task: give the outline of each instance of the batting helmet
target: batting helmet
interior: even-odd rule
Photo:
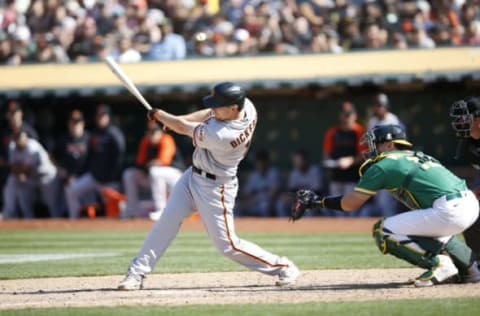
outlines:
[[[241,109],[244,103],[245,97],[245,90],[238,85],[231,82],[223,82],[214,86],[209,95],[203,97],[203,106],[213,108],[233,105],[238,105]]]
[[[377,156],[379,153],[377,148],[377,144],[389,141],[391,141],[396,144],[408,147],[412,147],[412,144],[406,140],[406,134],[404,130],[401,126],[397,125],[389,124],[391,125],[382,125],[376,126],[370,130],[366,132],[364,136],[362,141],[368,145],[368,150],[365,154],[370,158]]]
[[[462,100],[455,101],[452,105],[450,109],[450,116],[452,119],[452,127],[456,132],[458,137],[463,137],[468,138],[470,135],[470,130],[473,119],[480,116],[480,98],[472,98],[466,101]]]

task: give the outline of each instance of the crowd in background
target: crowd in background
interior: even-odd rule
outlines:
[[[242,56],[260,54],[339,53],[359,49],[388,49],[431,48],[443,46],[480,45],[480,0],[386,0],[382,1],[368,0],[149,0],[0,0],[0,64],[16,65],[29,62],[57,63],[97,61],[111,55],[121,62],[137,62],[143,60],[174,60],[199,57]]]
[[[0,130],[0,178],[2,191],[2,218],[66,217],[72,219],[102,215],[125,218],[146,217],[156,220],[162,212],[171,190],[189,164],[189,160],[180,152],[174,138],[153,121],[146,121],[144,135],[135,141],[135,147],[127,150],[136,153],[132,163],[126,163],[125,127],[114,122],[110,105],[98,104],[92,117],[86,118],[81,110],[75,109],[68,113],[65,129],[56,135],[39,133],[25,114],[21,104],[16,101],[8,101],[3,108],[3,121]],[[360,141],[367,127],[359,123],[356,108],[351,102],[346,101],[339,105],[338,121],[327,130],[323,142],[323,157],[319,160],[313,160],[308,149],[292,149],[289,170],[281,170],[270,160],[269,151],[260,148],[251,153],[254,163],[252,170],[245,168],[240,175],[241,184],[235,213],[239,216],[282,217],[289,216],[293,195],[297,190],[307,188],[321,194],[340,195],[352,190],[359,178],[358,169],[364,159],[365,146]],[[391,112],[387,95],[379,92],[371,101],[369,125],[401,124],[396,115]],[[401,210],[396,201],[380,193],[367,205],[357,212],[348,213],[348,216],[386,216]],[[347,216],[344,212],[324,211],[315,214],[319,216]],[[87,129],[86,120],[95,122],[93,126]],[[50,135],[47,139],[41,135]]]

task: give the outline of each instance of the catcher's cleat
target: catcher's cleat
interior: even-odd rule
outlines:
[[[143,280],[145,277],[144,275],[140,275],[136,274],[128,273],[124,279],[119,284],[117,289],[119,290],[126,291],[141,290],[143,287]]]
[[[427,287],[432,286],[438,284],[447,283],[454,279],[458,275],[458,270],[454,264],[449,256],[443,255],[438,255],[438,264],[433,268],[427,271],[421,275],[413,282],[416,287]]]
[[[478,267],[477,262],[474,262],[468,269],[465,275],[462,276],[462,283],[476,283],[480,282],[480,270]]]
[[[276,281],[275,285],[280,287],[285,286],[293,286],[300,275],[300,272],[296,265],[291,262],[289,262],[288,267],[282,268],[279,275],[279,279]]]

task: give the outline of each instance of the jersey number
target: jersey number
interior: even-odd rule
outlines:
[[[415,156],[417,155],[414,156],[406,157],[407,160],[413,161],[416,163],[420,164],[420,168],[424,170],[426,170],[432,167],[437,167],[441,166],[437,161],[430,157],[425,155],[419,156]]]

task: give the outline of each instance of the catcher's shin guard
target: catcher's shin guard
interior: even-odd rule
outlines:
[[[471,266],[476,260],[476,256],[472,249],[464,243],[458,238],[458,237],[454,236],[446,243],[445,248],[446,252],[448,253],[459,270],[460,275],[464,275],[468,273],[468,271]]]
[[[404,260],[416,266],[426,269],[430,269],[438,264],[436,256],[441,249],[441,243],[436,241],[432,238],[428,238],[428,242],[425,240],[417,241],[419,240],[413,240],[406,236],[401,236],[393,234],[392,232],[383,226],[384,222],[384,218],[374,224],[373,229],[373,235],[376,245],[383,254],[389,253],[400,259]],[[433,249],[425,250],[425,246]],[[435,243],[437,247],[432,247]],[[436,252],[433,248],[437,248]]]

